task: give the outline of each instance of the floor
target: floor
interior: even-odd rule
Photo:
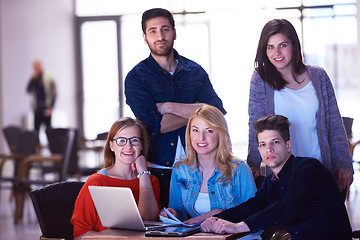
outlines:
[[[11,239],[18,240],[32,240],[39,239],[41,232],[31,201],[29,198],[26,199],[24,209],[24,215],[22,219],[19,224],[15,225],[13,223],[13,217],[12,215],[14,211],[15,205],[13,200],[10,200],[10,190],[1,190],[0,213],[0,239],[3,240]]]

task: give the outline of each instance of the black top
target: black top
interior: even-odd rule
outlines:
[[[350,240],[352,231],[345,206],[339,189],[331,173],[324,167],[322,163],[313,158],[295,157],[292,154],[278,174],[278,178],[271,176],[266,177],[262,185],[254,197],[236,207],[224,211],[214,216],[234,222],[244,221],[253,233],[262,230],[278,225],[284,225],[291,236],[292,240],[309,240],[313,239],[332,240]]]

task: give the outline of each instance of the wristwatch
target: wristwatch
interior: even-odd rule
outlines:
[[[141,172],[137,174],[137,178],[140,178],[141,175],[146,174],[151,175],[151,172],[149,171],[145,171]]]

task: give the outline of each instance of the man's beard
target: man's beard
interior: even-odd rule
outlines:
[[[161,48],[151,47],[149,45],[150,50],[153,55],[160,56],[169,56],[172,52],[173,48],[173,44],[172,44],[165,46]]]

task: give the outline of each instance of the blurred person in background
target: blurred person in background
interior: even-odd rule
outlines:
[[[32,94],[32,105],[34,113],[34,126],[35,130],[39,131],[41,124],[45,124],[46,128],[51,128],[51,118],[57,94],[55,81],[51,75],[44,70],[42,65],[40,61],[36,60],[33,63],[33,72],[31,76],[30,80],[27,86],[27,92]]]

